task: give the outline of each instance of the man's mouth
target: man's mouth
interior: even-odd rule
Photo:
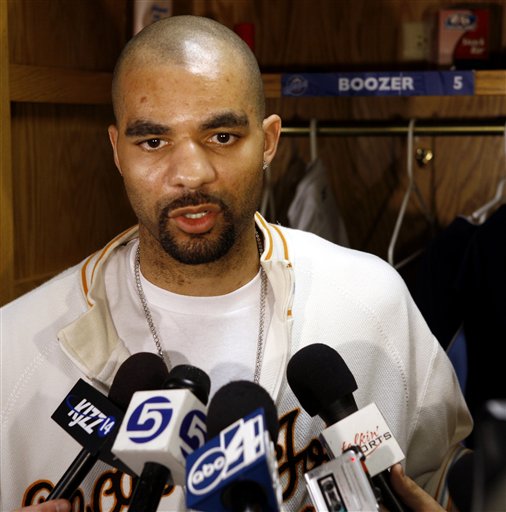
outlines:
[[[203,234],[209,232],[215,225],[221,210],[219,205],[209,203],[204,205],[180,207],[170,211],[169,218],[182,232],[189,234]]]
[[[190,219],[199,219],[204,217],[208,212],[208,210],[204,210],[204,211],[197,213],[188,213],[183,216],[187,218]]]
[[[210,213],[217,214],[220,210],[220,205],[208,202],[195,205],[180,206],[175,208],[170,209],[168,217],[172,219],[179,217],[184,217],[190,219],[199,219]]]

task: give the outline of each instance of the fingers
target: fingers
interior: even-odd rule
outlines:
[[[12,512],[71,512],[71,505],[69,501],[62,499],[58,499],[56,500],[52,500],[35,505],[30,506],[21,508]]]
[[[391,485],[404,504],[408,506],[414,512],[445,512],[445,509],[439,505],[437,501],[419,486],[409,477],[405,475],[403,467],[399,464],[395,464],[390,471],[390,481]]]

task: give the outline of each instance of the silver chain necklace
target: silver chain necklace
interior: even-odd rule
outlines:
[[[136,250],[134,270],[136,286],[138,294],[148,326],[157,349],[158,354],[166,364],[169,370],[172,368],[172,363],[168,354],[163,351],[159,335],[153,321],[152,315],[143,288],[140,275],[140,243]],[[261,279],[260,296],[259,330],[257,341],[255,366],[254,377],[253,379],[255,383],[259,383],[264,350],[264,334],[265,314],[267,295],[267,276],[261,264],[260,267],[260,275]],[[260,236],[255,229],[256,241],[260,257],[263,251],[263,246]]]

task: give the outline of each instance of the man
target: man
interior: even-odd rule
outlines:
[[[380,258],[334,245],[313,235],[268,224],[258,213],[265,170],[275,155],[282,123],[277,115],[265,116],[261,75],[252,52],[233,32],[207,18],[184,16],[159,20],[132,39],[124,50],[115,69],[112,92],[116,124],[108,129],[115,160],[139,223],[83,262],[2,310],[2,510],[35,504],[45,497],[78,451],[77,445],[48,418],[77,379],[84,378],[106,393],[120,364],[132,353],[143,351],[158,353],[170,367],[186,362],[205,370],[212,380],[211,394],[228,381],[247,378],[261,384],[275,400],[280,418],[278,461],[286,510],[303,510],[309,503],[302,474],[323,461],[323,450],[316,439],[323,426],[323,422],[304,413],[286,383],[286,363],[299,348],[315,342],[330,344],[341,354],[359,383],[354,395],[359,407],[375,401],[406,455],[406,473],[428,492],[445,504],[444,477],[449,464],[461,450],[459,444],[471,431],[471,421],[450,362],[427,327],[398,274]],[[83,482],[74,500],[95,510],[125,510],[131,495],[130,478],[100,462]],[[160,510],[184,510],[184,493],[178,488],[169,490],[160,503]],[[413,498],[409,481],[396,473],[397,484],[407,503]]]

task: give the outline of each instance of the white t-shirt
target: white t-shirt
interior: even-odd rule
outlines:
[[[210,399],[221,386],[233,380],[253,380],[255,366],[259,328],[261,272],[241,288],[225,295],[205,297],[186,296],[170,292],[153,284],[141,275],[141,282],[164,353],[168,354],[172,365],[190,364],[204,370],[211,379]],[[143,351],[157,353],[157,349],[147,323],[135,285],[134,263],[138,241],[127,244],[122,250],[122,257],[109,264],[106,269],[106,287],[111,306],[112,317],[119,335],[131,353]],[[273,291],[268,289],[264,326],[264,333],[268,332],[273,300]],[[124,266],[124,280],[118,283],[112,277],[118,273],[113,265]]]

